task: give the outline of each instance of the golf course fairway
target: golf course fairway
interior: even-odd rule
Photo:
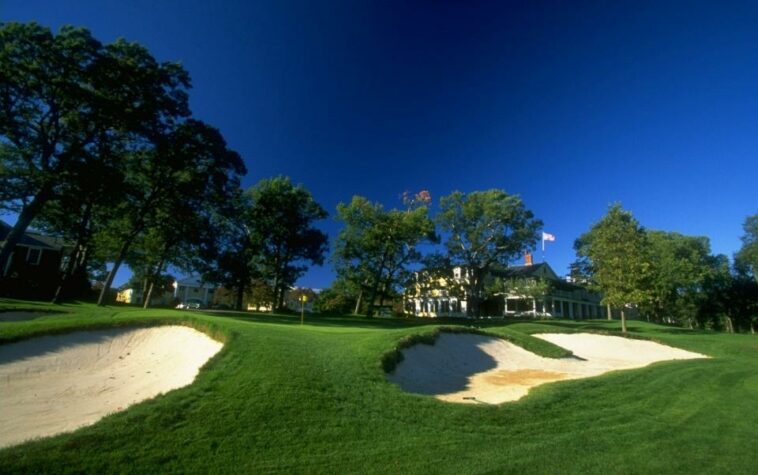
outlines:
[[[540,385],[519,400],[500,404],[453,404],[405,391],[387,377],[404,362],[398,354],[420,341],[433,342],[442,322],[446,332],[471,332],[501,338],[544,358],[566,358],[571,352],[531,334],[591,333],[619,335],[619,321],[507,321],[493,322],[373,319],[359,317],[307,316],[302,326],[298,316],[243,313],[210,314],[201,312],[76,304],[58,306],[0,299],[0,311],[66,311],[29,320],[0,322],[0,344],[6,345],[43,336],[85,331],[180,326],[201,332],[224,346],[203,365],[192,383],[135,404],[77,430],[0,449],[0,470],[4,473],[177,473],[482,473],[486,472],[595,473],[750,473],[758,464],[754,443],[758,434],[758,336],[695,331],[631,321],[628,336],[707,356],[695,359],[657,362],[641,368],[610,372],[599,376]]]

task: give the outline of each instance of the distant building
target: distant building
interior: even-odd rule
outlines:
[[[139,289],[128,287],[129,288],[124,288],[118,291],[116,295],[116,301],[121,303],[139,305],[144,304],[144,298],[141,289]],[[150,306],[164,306],[173,304],[174,296],[172,292],[164,292],[163,295],[151,295]]]
[[[541,296],[531,296],[519,295],[514,292],[492,296],[484,300],[480,305],[482,316],[530,316],[557,317],[577,319],[588,318],[603,318],[607,314],[604,306],[600,305],[601,295],[590,291],[583,287],[559,278],[547,263],[541,263],[493,269],[484,279],[491,282],[497,277],[503,280],[518,279],[526,282],[540,280],[549,283],[549,292]],[[463,290],[469,276],[466,268],[458,266],[447,269],[424,270],[416,273],[415,282],[405,291],[405,312],[424,317],[467,317],[468,303]]]
[[[173,296],[176,301],[180,303],[186,303],[190,300],[198,300],[205,306],[211,306],[216,288],[216,287],[210,283],[204,282],[198,277],[191,276],[174,282],[174,291]]]
[[[68,248],[62,239],[43,235],[39,233],[28,231],[22,237],[5,263],[0,263],[0,295],[8,297],[31,299],[47,299],[52,297],[59,283],[61,268]],[[0,221],[0,244],[4,243],[12,227],[4,222]]]

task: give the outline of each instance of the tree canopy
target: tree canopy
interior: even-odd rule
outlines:
[[[0,162],[0,207],[18,211],[19,217],[0,251],[0,263],[4,263],[27,228],[48,204],[75,190],[82,173],[98,170],[96,164],[110,159],[126,148],[133,147],[137,139],[150,140],[149,134],[189,115],[186,91],[190,84],[186,72],[176,63],[159,63],[141,46],[121,40],[104,46],[85,29],[65,26],[56,34],[37,24],[8,23],[0,25]],[[104,179],[90,174],[87,179]]]
[[[279,309],[284,307],[285,293],[307,269],[307,264],[321,265],[328,247],[328,236],[314,226],[315,222],[326,218],[329,214],[314,199],[310,192],[301,185],[293,185],[288,177],[280,176],[260,181],[248,192],[252,203],[249,213],[249,228],[259,247],[258,263],[261,275],[267,280],[273,291],[275,307]]]
[[[651,262],[647,237],[645,231],[629,211],[625,210],[618,204],[614,204],[600,221],[593,225],[589,232],[580,239],[593,273],[593,280],[603,294],[602,302],[612,307],[621,309],[622,317],[622,331],[626,331],[624,309],[630,305],[639,305],[645,303],[649,298],[648,288],[651,274]]]
[[[735,257],[736,265],[754,278],[758,283],[758,213],[757,213],[746,218],[743,227],[744,235],[741,237],[742,245]]]
[[[450,261],[454,265],[460,265],[469,270],[469,276],[466,287],[466,293],[469,304],[467,309],[470,314],[478,316],[480,311],[479,304],[483,297],[484,285],[484,278],[493,265],[498,264],[506,266],[526,250],[534,247],[539,239],[538,233],[542,226],[542,222],[534,217],[517,195],[511,195],[502,190],[491,190],[469,193],[455,192],[440,199],[441,212],[435,218],[442,231],[448,235],[445,244]]]
[[[364,197],[354,196],[351,202],[347,204],[340,203],[337,208],[337,218],[345,223],[338,237],[334,251],[333,258],[338,276],[353,283],[367,293],[367,316],[373,316],[377,295],[381,304],[386,296],[391,295],[408,279],[409,266],[420,261],[421,254],[417,246],[422,242],[436,240],[434,224],[428,215],[427,200],[423,195],[414,201],[406,201],[407,210],[390,209],[386,211],[381,204],[371,202]]]

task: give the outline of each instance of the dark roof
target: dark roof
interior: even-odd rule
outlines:
[[[565,281],[558,276],[547,263],[543,262],[529,265],[510,266],[506,268],[498,268],[492,271],[493,275],[503,278],[543,278],[549,280],[554,288],[565,290],[573,290],[583,288],[583,286]]]
[[[34,232],[27,231],[22,237],[19,242],[18,245],[42,248],[44,249],[59,250],[66,246],[63,239],[47,236]],[[4,242],[13,227],[2,221],[0,221],[0,242]]]

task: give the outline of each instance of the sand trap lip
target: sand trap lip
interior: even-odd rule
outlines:
[[[161,326],[157,327],[82,331],[62,335],[46,336],[0,346],[0,448],[32,439],[70,431],[93,424],[106,415],[122,410],[135,403],[190,384],[204,364],[224,346],[199,331],[183,326]]]
[[[494,337],[472,334],[453,334],[442,332],[434,345],[418,344],[403,350],[404,359],[387,378],[407,391],[432,396],[445,401],[468,403],[487,403],[494,404],[518,400],[527,394],[530,388],[550,382],[596,376],[610,371],[643,367],[658,361],[703,358],[707,356],[648,341],[585,333],[563,334],[539,334],[535,336],[572,351],[576,357],[555,359],[541,357],[507,341]]]

